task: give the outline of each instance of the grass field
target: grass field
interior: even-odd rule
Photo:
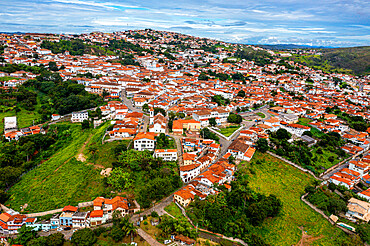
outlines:
[[[88,129],[82,132],[79,125],[74,125],[71,131],[72,142],[60,150],[49,159],[38,167],[30,171],[22,177],[20,181],[9,190],[10,198],[5,204],[18,211],[23,204],[29,204],[25,212],[38,212],[62,207],[66,205],[76,205],[80,202],[85,201],[89,201],[102,194],[104,189],[103,180],[99,169],[95,169],[94,166],[77,160],[76,158],[83,149],[85,144],[96,136],[101,134],[105,131],[104,127],[93,129]]]
[[[173,216],[177,219],[181,219],[185,218],[180,209],[173,201],[171,204],[164,208],[164,210]]]
[[[349,239],[341,230],[333,226],[321,216],[301,201],[300,197],[304,192],[304,188],[308,185],[313,183],[314,179],[309,175],[299,171],[293,167],[267,154],[262,154],[257,151],[251,163],[242,162],[240,170],[249,175],[249,183],[251,188],[266,195],[273,194],[277,196],[283,203],[283,209],[281,215],[275,218],[268,219],[260,226],[255,228],[255,233],[261,235],[270,245],[295,245],[300,241],[302,234],[300,227],[310,235],[316,237],[321,237],[311,243],[314,245],[340,245],[342,241]],[[260,160],[262,164],[256,164],[256,160]]]
[[[261,113],[262,112],[258,112],[255,114],[261,117],[261,118],[265,118],[266,117],[265,114]]]
[[[233,126],[229,126],[225,128],[220,128],[220,131],[219,132],[225,136],[228,137],[230,136],[236,131],[240,128],[240,126],[234,125]]]

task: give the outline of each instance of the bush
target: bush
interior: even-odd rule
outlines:
[[[155,218],[159,217],[158,213],[156,211],[152,211],[151,213],[151,217]]]
[[[148,222],[146,221],[145,220],[143,224],[145,225],[148,225]]]

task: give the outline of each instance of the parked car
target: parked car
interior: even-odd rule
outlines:
[[[65,227],[64,230],[71,230],[71,227]]]

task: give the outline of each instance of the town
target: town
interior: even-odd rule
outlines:
[[[341,73],[329,73],[306,66],[290,59],[298,54],[297,50],[277,52],[257,46],[234,44],[171,32],[144,30],[108,33],[96,32],[78,35],[36,34],[0,34],[0,43],[3,47],[0,74],[2,100],[11,99],[15,102],[2,106],[4,130],[3,140],[5,144],[20,142],[31,136],[51,134],[59,124],[82,125],[82,132],[90,128],[103,129],[98,142],[115,144],[126,141],[128,153],[144,153],[139,159],[160,159],[165,163],[176,163],[174,169],[182,184],[166,194],[179,210],[185,214],[194,206],[214,196],[231,193],[243,178],[240,168],[259,165],[254,156],[262,154],[273,157],[313,177],[317,182],[306,189],[302,200],[322,213],[325,219],[349,235],[356,235],[357,226],[367,228],[370,217],[370,123],[369,76],[358,76]],[[45,214],[53,216],[40,222],[37,217],[7,205],[7,199],[3,200],[2,213],[0,217],[0,235],[9,236],[17,234],[22,225],[45,233],[101,226],[112,221],[114,212],[123,217],[138,215],[150,207],[160,215],[167,214],[166,210],[159,209],[160,199],[142,202],[143,198],[133,198],[110,193],[97,197],[81,206],[67,205]],[[117,190],[132,189],[134,181],[120,176],[121,186],[111,178],[126,166],[114,164],[110,168],[103,167],[100,174]],[[195,243],[190,232],[187,236],[172,232],[181,244],[191,245]],[[44,99],[64,92],[63,85],[76,95],[66,99]],[[10,182],[1,180],[1,188],[8,190],[22,177],[21,173]],[[25,123],[22,112],[35,107],[40,110]],[[329,201],[333,200],[342,202],[338,209],[330,210],[321,200]],[[27,160],[41,152],[41,148],[27,154]],[[131,222],[139,225],[144,219],[140,216]],[[82,150],[76,161],[86,161]],[[193,210],[192,216],[186,217],[191,223],[197,215]],[[363,241],[367,241],[365,233],[358,232]],[[311,49],[308,53],[319,54],[319,50]],[[99,152],[90,147],[89,154]],[[120,154],[121,159],[130,157]]]

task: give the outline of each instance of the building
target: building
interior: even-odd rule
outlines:
[[[4,117],[4,132],[5,134],[9,132],[16,131],[18,130],[17,123],[17,117],[15,116],[11,116],[13,117]]]
[[[71,122],[74,123],[79,122],[83,122],[84,120],[88,120],[88,113],[87,111],[84,111],[80,112],[72,112]]]
[[[73,225],[73,215],[77,212],[78,208],[73,206],[65,206],[62,211],[62,212],[59,217],[59,225],[62,227],[72,227]]]
[[[125,198],[120,196],[116,196],[115,198],[109,199],[102,197],[98,197],[93,201],[94,211],[103,211],[104,214],[107,214],[109,219],[113,217],[112,216],[113,212],[117,210],[118,211],[120,212],[122,216],[124,216],[130,212],[134,212],[137,210],[130,210],[128,200]]]
[[[36,220],[33,218],[27,218],[27,216],[26,215],[22,215],[17,212],[13,211],[7,211],[9,212],[0,214],[0,233],[3,234],[16,234],[21,227],[27,223],[34,223]]]
[[[61,117],[59,114],[52,114],[52,121],[59,120]]]
[[[155,137],[158,134],[149,132],[147,133],[139,133],[135,136],[134,141],[134,149],[140,151],[148,150],[150,151],[154,151],[155,147],[155,141],[156,143]]]
[[[154,116],[153,123],[149,128],[149,132],[160,133],[165,133],[166,131],[166,126],[167,122],[165,117],[160,113],[158,113],[158,114]]]
[[[190,204],[193,199],[194,201],[194,193],[191,191],[194,189],[191,185],[187,185],[178,191],[177,190],[174,194],[174,201],[181,205],[181,206],[185,208],[186,207]]]
[[[90,220],[89,218],[90,212],[76,212],[72,217],[72,224],[73,228],[85,228],[90,226]]]
[[[352,197],[349,201],[349,204],[347,205],[348,211],[346,214],[347,217],[362,220],[368,222],[370,221],[370,203],[353,198]]]
[[[188,131],[200,131],[201,125],[200,121],[198,121],[193,119],[189,120],[184,120],[180,119],[173,121],[173,123],[172,130],[174,134],[182,134],[184,133],[184,129]]]
[[[165,161],[176,161],[178,157],[177,153],[177,149],[156,149],[154,153],[154,157],[156,158],[160,158],[164,160]]]
[[[90,225],[93,226],[100,225],[106,223],[108,219],[108,214],[104,214],[104,211],[102,210],[95,210],[90,213]]]

